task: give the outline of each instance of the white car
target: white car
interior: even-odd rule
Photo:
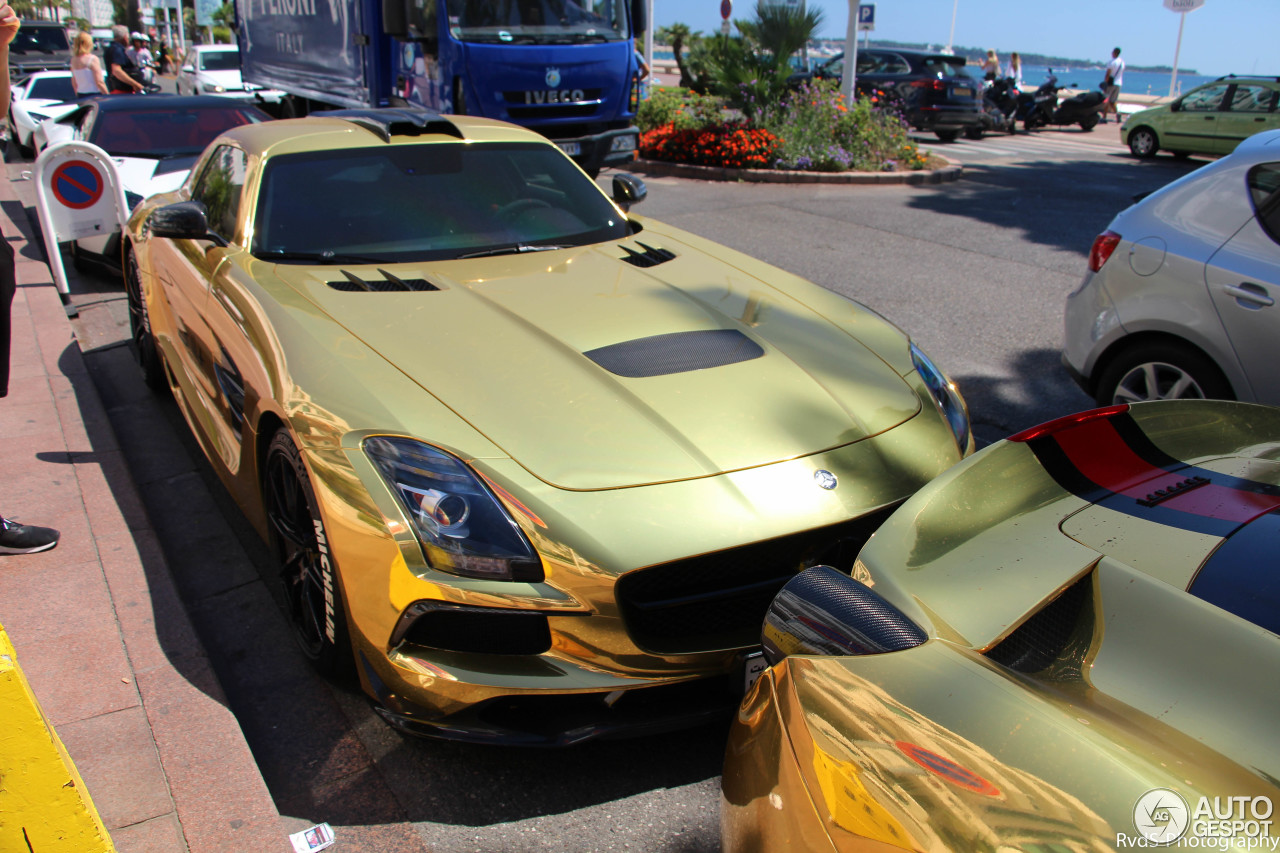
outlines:
[[[95,144],[113,158],[130,210],[149,195],[178,189],[207,145],[224,131],[240,125],[268,121],[272,118],[254,105],[208,96],[187,97],[152,93],[145,96],[119,95],[90,98],[73,105],[73,110],[62,118],[45,120],[33,136],[38,151],[64,140],[80,140]],[[104,237],[82,238],[75,243],[71,254],[78,270],[87,263],[119,270],[119,233]]]
[[[176,83],[178,94],[215,95],[260,103],[279,104],[285,92],[244,83],[242,79],[239,50],[236,45],[222,44],[218,45],[199,45],[192,47],[178,73]]]
[[[1276,371],[1280,326],[1280,129],[1247,137],[1232,153],[1183,177],[1121,212],[1092,245],[1088,271],[1079,289],[1068,297],[1065,315],[1065,363],[1081,387],[1101,405],[1161,399],[1216,398],[1280,405],[1280,372]]]
[[[32,139],[35,130],[44,119],[57,117],[75,109],[76,94],[70,71],[64,70],[35,72],[14,85],[8,118],[10,137],[22,155],[30,154],[34,146]]]

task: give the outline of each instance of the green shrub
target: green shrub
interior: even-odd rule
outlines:
[[[681,129],[694,129],[723,122],[723,108],[721,99],[677,87],[655,87],[647,100],[641,103],[635,123],[642,133],[667,125],[673,125]]]

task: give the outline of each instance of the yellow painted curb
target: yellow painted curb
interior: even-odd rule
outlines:
[[[69,755],[44,715],[20,667],[9,638],[0,625],[0,851],[43,853],[116,853],[115,848]]]

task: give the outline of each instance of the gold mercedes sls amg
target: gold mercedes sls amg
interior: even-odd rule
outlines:
[[[816,566],[790,580],[770,606],[761,638],[769,666],[746,698],[731,732],[723,781],[722,828],[726,853],[753,851],[1097,851],[1132,848],[1275,850],[1280,844],[1280,735],[1275,722],[1280,700],[1280,573],[1271,561],[1280,542],[1280,409],[1235,403],[1178,401],[1113,407],[1064,418],[998,442],[951,469],[907,501],[863,549],[851,575]]]
[[[134,341],[148,383],[171,388],[194,434],[233,496],[279,556],[282,596],[302,647],[323,671],[352,666],[382,716],[405,731],[484,741],[551,745],[688,724],[737,705],[765,609],[784,582],[807,565],[829,562],[849,568],[858,549],[894,506],[972,449],[967,412],[952,384],[903,333],[868,309],[738,253],[628,212],[646,194],[642,181],[619,174],[610,197],[547,140],[517,127],[479,119],[378,110],[338,112],[235,129],[211,144],[180,191],[147,200],[132,216],[123,248]]]

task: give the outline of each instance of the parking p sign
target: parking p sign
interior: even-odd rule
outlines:
[[[874,31],[875,27],[875,4],[863,4],[858,6],[858,31]]]

